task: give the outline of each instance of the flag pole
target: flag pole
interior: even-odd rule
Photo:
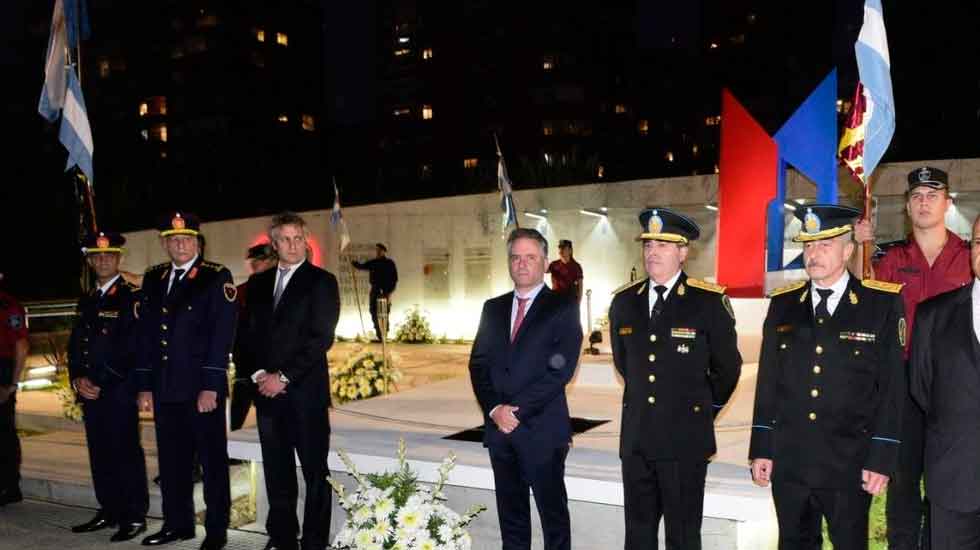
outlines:
[[[364,323],[363,314],[359,298],[359,293],[355,273],[355,269],[350,258],[351,254],[347,252],[347,262],[351,264],[350,275],[351,275],[353,291],[354,291],[355,301],[357,306],[360,323],[362,330],[362,334],[366,334],[366,329]]]

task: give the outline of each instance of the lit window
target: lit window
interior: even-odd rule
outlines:
[[[721,115],[711,116],[705,118],[705,126],[716,126],[720,124],[721,120]]]
[[[110,74],[110,63],[108,59],[103,57],[98,59],[98,68],[99,74],[101,78],[108,78]]]
[[[543,70],[548,71],[552,70],[555,64],[553,56],[545,56],[542,61],[542,66]]]
[[[427,60],[432,58],[433,56],[433,49],[431,48],[427,48],[423,49],[422,54],[423,59]]]
[[[307,131],[311,131],[315,130],[315,120],[313,115],[303,114],[301,117],[301,123],[302,129]]]
[[[155,96],[148,99],[148,114],[163,116],[167,115],[167,100],[165,96]]]
[[[284,46],[288,46],[288,36],[284,33],[280,32],[276,32],[276,40],[277,44]]]
[[[257,41],[260,42],[265,42],[265,31],[262,29],[256,29],[255,32],[255,36]]]
[[[410,42],[410,38],[405,36],[403,36],[398,38],[398,43],[402,44],[406,44]]]
[[[161,159],[165,159],[167,158],[167,154],[166,150],[161,149],[160,152],[160,157]]]
[[[543,156],[544,161],[546,165],[551,166],[553,165],[553,157],[548,153],[544,153]]]
[[[542,127],[543,135],[548,136],[553,135],[554,131],[552,122],[548,121],[545,121]]]
[[[284,123],[282,124],[288,123],[288,115],[283,113],[278,115],[277,120],[280,123]]]
[[[712,41],[709,45],[709,48],[712,49],[716,49],[719,47],[717,43],[713,42]]]
[[[602,179],[604,176],[604,166],[600,163],[597,167],[597,178]]]
[[[638,123],[638,131],[640,135],[647,135],[649,131],[649,121],[646,119],[641,119]]]
[[[145,141],[149,139],[149,131],[143,128],[140,132],[141,138]]]
[[[616,104],[614,108],[614,112],[617,114],[622,114],[626,113],[627,109],[627,108],[625,104]]]
[[[425,120],[429,120],[433,118],[433,109],[431,105],[423,105],[422,110],[422,118]]]
[[[146,116],[148,113],[148,104],[145,102],[141,102],[139,105],[139,114],[142,118],[142,116]]]
[[[674,160],[674,156],[672,152],[670,151],[668,151],[665,156],[665,159],[669,162],[673,162]]]
[[[699,152],[699,148],[697,144],[694,144],[692,147],[692,154],[693,156],[697,156]]]
[[[716,163],[714,166],[714,173],[717,174],[720,172],[719,167]]]
[[[463,162],[464,169],[473,169],[478,166],[479,158],[466,158]]]
[[[420,179],[425,180],[430,180],[432,177],[432,165],[427,163],[421,165],[419,173]]]
[[[167,128],[166,124],[157,124],[152,126],[149,131],[149,136],[153,139],[160,142],[167,143]]]
[[[406,116],[411,114],[411,110],[408,108],[397,108],[393,110],[393,114],[395,117],[399,117]]]
[[[406,48],[402,48],[400,49],[394,50],[393,54],[395,55],[393,56],[399,57],[407,55],[411,53],[411,50]]]

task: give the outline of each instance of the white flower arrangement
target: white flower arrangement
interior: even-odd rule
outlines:
[[[397,328],[395,340],[404,343],[433,343],[435,340],[427,319],[423,315],[417,304],[409,311],[405,321]]]
[[[60,403],[63,416],[75,422],[82,422],[83,418],[83,413],[81,405],[78,400],[78,396],[71,384],[67,373],[61,373],[58,377],[54,392]]]
[[[400,439],[398,450],[399,469],[395,472],[387,472],[380,474],[361,474],[344,450],[337,451],[357,485],[353,492],[347,493],[344,485],[332,477],[327,478],[347,515],[344,526],[334,539],[332,550],[471,550],[472,540],[465,527],[487,507],[477,504],[462,516],[448,507],[442,490],[455,463],[455,455],[451,452],[439,467],[439,479],[433,488],[418,483],[416,474],[410,469],[406,459],[406,447],[404,439]]]
[[[342,364],[330,367],[330,392],[338,404],[389,393],[397,388],[397,382],[402,379],[402,372],[396,367],[397,357],[390,352],[387,362],[381,354],[370,350],[366,350],[363,346],[355,345],[347,359]]]

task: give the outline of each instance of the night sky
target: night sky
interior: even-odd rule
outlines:
[[[71,298],[78,290],[79,259],[77,252],[78,209],[70,178],[60,173],[66,155],[57,140],[57,129],[36,114],[52,1],[7,0],[0,22],[0,66],[5,67],[3,112],[7,146],[2,192],[4,234],[14,244],[0,263],[0,269],[7,274],[6,288],[25,298]],[[903,2],[883,0],[891,54],[898,129],[885,161],[970,157],[980,157],[980,70],[976,29],[980,27],[980,9],[968,2]],[[863,1],[835,0],[831,2],[771,2],[758,9],[757,39],[734,64],[745,69],[745,78],[725,74],[724,80],[770,132],[774,132],[831,68],[838,67],[841,98],[852,96],[856,73],[852,46],[860,28]],[[376,71],[382,51],[370,30],[382,6],[398,2],[330,2],[322,1],[324,55],[323,131],[327,162],[320,171],[344,174],[343,159],[330,158],[329,151],[349,139],[349,128],[371,133],[379,121],[377,102],[385,84]],[[715,29],[725,26],[729,10],[753,4],[739,1],[636,1],[632,26],[636,50],[648,56],[666,48],[699,50]],[[348,205],[390,200],[389,188],[369,186],[346,201]],[[254,198],[229,195],[227,217],[264,214],[261,208],[248,209]],[[103,197],[113,210],[98,215],[139,226],[118,211],[138,212],[148,206],[142,203],[126,205]],[[521,18],[522,2],[492,3],[506,17]],[[179,201],[190,209],[197,208],[195,193],[181,187]],[[453,193],[454,189],[419,186],[419,197]],[[578,2],[555,3],[553,9],[577,9]],[[475,190],[490,193],[495,187],[491,178]],[[332,198],[326,193],[316,208],[328,208]],[[147,211],[143,227],[149,226],[158,213]],[[95,162],[98,182],[100,150],[97,140]],[[93,22],[93,41],[98,41],[98,22]],[[399,190],[398,198],[411,198],[410,191]],[[714,98],[721,89],[707,92]]]

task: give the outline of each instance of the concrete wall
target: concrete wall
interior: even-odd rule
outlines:
[[[373,256],[373,242],[385,242],[399,270],[399,285],[393,299],[392,326],[397,326],[414,304],[424,310],[436,336],[473,337],[483,300],[511,289],[497,193],[474,195],[368,205],[344,209],[356,256]],[[575,257],[583,265],[586,289],[591,289],[593,320],[606,315],[612,290],[629,280],[630,269],[635,267],[640,277],[644,275],[640,246],[633,239],[641,231],[636,215],[646,206],[669,206],[695,219],[702,227],[702,239],[693,244],[686,271],[692,276],[714,280],[717,213],[704,207],[717,201],[717,176],[709,175],[515,191],[520,225],[539,228],[552,243],[551,259],[557,259],[556,240],[566,238],[575,242]],[[880,199],[879,234],[884,239],[900,238],[905,232],[904,198],[906,172],[925,163],[949,171],[954,191],[961,193],[948,221],[957,233],[968,234],[970,222],[980,209],[980,158],[882,165],[875,173],[873,188]],[[338,257],[338,240],[329,223],[329,210],[304,212],[313,234],[316,262],[337,275],[341,284],[343,307],[338,332],[348,337],[362,331],[349,266]],[[245,249],[263,238],[268,218],[262,217],[203,224],[208,259],[229,266],[239,283],[249,275],[243,258]],[[154,230],[129,233],[124,269],[138,271],[166,259]],[[788,198],[813,199],[814,187],[797,172],[788,175]],[[358,271],[356,283],[367,329],[371,327],[366,305],[367,277]],[[769,288],[802,277],[800,272],[782,272],[767,279]],[[845,192],[856,188],[842,171],[842,203],[854,202]],[[581,214],[579,210],[607,208],[607,219]],[[787,211],[787,237],[797,232],[798,224]],[[538,212],[548,210],[546,222],[523,215],[524,211]],[[792,260],[800,249],[787,241],[785,257]],[[588,313],[583,303],[583,325]]]

